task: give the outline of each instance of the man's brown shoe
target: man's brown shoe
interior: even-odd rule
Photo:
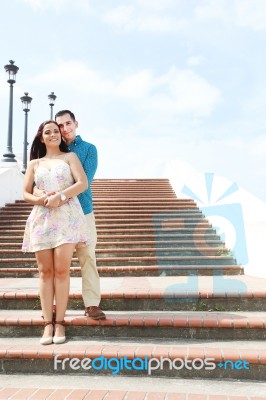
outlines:
[[[106,315],[104,313],[100,308],[101,307],[95,306],[85,307],[85,316],[87,316],[93,319],[98,320],[102,319],[106,319]]]

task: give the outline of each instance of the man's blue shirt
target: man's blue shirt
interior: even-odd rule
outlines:
[[[97,150],[93,144],[83,141],[81,137],[78,134],[72,143],[68,146],[69,150],[77,155],[83,167],[87,177],[88,181],[88,187],[85,191],[78,195],[79,200],[84,213],[85,214],[90,214],[93,210],[93,206],[91,186],[92,181],[96,172],[98,163]]]

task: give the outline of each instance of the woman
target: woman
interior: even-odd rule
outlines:
[[[22,248],[26,252],[35,252],[40,276],[40,296],[45,328],[40,343],[44,345],[54,343],[59,344],[65,341],[65,335],[64,318],[68,301],[70,280],[69,271],[72,257],[75,246],[84,246],[88,244],[89,239],[86,227],[86,220],[76,196],[87,188],[88,184],[87,179],[78,157],[73,153],[68,152],[67,146],[62,139],[59,126],[55,121],[49,120],[41,124],[33,141],[30,153],[30,160],[24,179],[23,191],[25,201],[34,205],[26,224]],[[34,184],[43,191],[43,195],[39,197],[33,195]],[[55,321],[53,321],[53,306],[55,298],[56,312]]]

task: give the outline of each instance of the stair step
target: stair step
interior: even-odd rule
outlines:
[[[211,226],[211,224],[205,219],[201,216],[183,216],[179,218],[159,217],[152,215],[147,215],[137,214],[137,219],[135,214],[127,216],[128,214],[123,215],[122,213],[115,215],[109,214],[105,217],[101,212],[101,216],[97,216],[95,213],[96,220],[96,224],[100,225],[104,223],[107,224],[120,224],[125,225],[127,224],[139,226],[142,225],[151,226],[149,225],[155,226],[159,225],[164,227],[171,226],[182,226],[180,227],[188,226],[188,227],[197,225],[198,226]],[[20,223],[25,223],[28,215],[20,215],[19,217],[15,215],[10,216],[8,215],[0,215],[0,221],[3,225],[9,222],[13,224]]]
[[[120,204],[120,205],[115,202],[115,204],[110,204],[107,201],[106,203],[94,206],[94,214],[99,215],[104,214],[119,215],[120,213],[128,215],[140,215],[147,214],[147,216],[151,215],[161,217],[166,217],[199,216],[203,216],[202,212],[195,206],[189,206],[181,208],[177,204],[176,206],[162,205],[155,205],[149,204],[145,205],[141,204],[137,205]],[[1,209],[2,215],[28,215],[31,210],[32,210],[32,206],[27,205],[23,206],[11,207],[6,207]]]
[[[169,240],[150,240],[140,241],[142,240],[134,241],[118,241],[111,241],[113,238],[109,238],[110,241],[98,241],[97,245],[97,249],[103,248],[106,249],[109,247],[119,248],[123,248],[126,246],[135,248],[136,246],[140,247],[144,247],[152,246],[157,249],[160,249],[166,246],[172,248],[172,246],[178,247],[186,249],[190,247],[200,249],[201,247],[206,249],[206,246],[212,247],[218,249],[224,250],[226,249],[224,245],[221,241],[215,240],[209,240],[208,242],[205,240]],[[16,241],[12,242],[5,242],[1,236],[0,238],[0,245],[1,249],[10,248],[21,248],[21,242]],[[22,242],[23,236],[18,237]],[[6,239],[6,237],[3,238]]]
[[[43,382],[46,373],[50,377],[58,373],[63,378],[71,378],[71,374],[92,380],[97,373],[97,380],[104,374],[102,381],[116,376],[112,371],[74,371],[68,366],[65,371],[54,371],[53,358],[56,353],[64,357],[85,358],[106,357],[107,361],[114,357],[169,357],[163,368],[154,370],[150,379],[145,370],[124,370],[118,374],[118,388],[107,393],[102,383],[94,388],[90,385],[89,390],[102,389],[96,393],[89,392],[88,396],[105,396],[104,400],[134,399],[192,400],[192,392],[200,399],[211,400],[229,398],[238,393],[233,389],[224,390],[224,385],[235,384],[232,380],[242,381],[244,385],[250,381],[252,391],[243,390],[240,396],[256,396],[255,385],[260,385],[266,374],[266,311],[266,279],[243,276],[243,267],[238,264],[212,226],[192,199],[177,199],[167,179],[100,179],[94,181],[92,186],[98,241],[96,253],[98,270],[101,277],[102,306],[108,318],[104,321],[96,321],[83,316],[84,307],[81,292],[81,270],[74,255],[71,270],[71,285],[66,322],[67,342],[62,345],[41,346],[38,341],[43,328],[40,308],[38,271],[34,255],[21,253],[21,245],[25,222],[33,206],[22,201],[7,205],[0,212],[0,374],[29,374],[33,383],[41,370]],[[182,395],[179,390],[169,394],[170,383],[161,391],[159,385],[170,378],[179,378],[171,380],[172,385],[184,378],[191,382]],[[74,391],[74,387],[82,389],[76,382],[68,393],[62,385],[60,393],[53,393],[52,397],[85,398],[87,393]],[[223,380],[223,387],[205,392],[206,385],[202,383],[200,391],[195,384],[198,378],[205,382]],[[169,368],[169,362],[177,358],[175,366],[187,358],[195,359],[192,370],[185,368]],[[202,364],[206,357],[215,358],[215,364],[213,370],[206,370]],[[141,380],[148,378],[153,381],[148,390],[141,392]],[[130,386],[122,387],[122,382],[129,379],[139,379],[134,385],[132,395]]]
[[[206,236],[213,238],[217,236],[215,231],[212,229],[199,228],[195,229],[169,229],[165,230],[159,229],[157,231],[152,228],[137,228],[139,229],[133,228],[128,229],[124,228],[115,228],[109,229],[111,228],[106,229],[98,228],[97,230],[100,236],[107,235],[111,237],[118,234],[121,235],[125,234],[126,235],[142,235],[140,234],[149,235],[153,235],[157,238],[158,237],[169,236],[169,232],[177,237],[181,237],[184,239],[193,239],[195,236],[197,234],[203,238]],[[24,235],[24,225],[22,226],[13,226],[10,228],[4,227],[0,227],[0,235],[10,235],[17,234]]]
[[[72,400],[121,400],[118,396],[118,390],[128,393],[121,399],[126,400],[265,400],[266,383],[255,381],[251,382],[227,380],[221,381],[217,379],[176,379],[155,377],[151,376],[131,377],[111,375],[105,376],[97,375],[88,377],[84,380],[84,376],[74,374],[68,375],[67,380],[64,375],[52,374],[33,374],[24,375],[20,374],[2,376],[2,382],[3,389],[10,389],[10,392],[2,393],[1,399],[6,399],[14,395],[14,399],[24,400],[34,400],[47,398],[54,399],[56,398]],[[28,390],[37,389],[35,397],[29,397],[28,391],[24,397],[24,392],[20,392],[15,395],[16,388],[22,388],[18,390]],[[73,397],[68,393],[64,392],[66,389],[74,391]],[[56,393],[50,392],[57,389]],[[87,395],[88,390],[90,394]]]
[[[48,388],[28,387],[23,389],[16,387],[3,387],[0,391],[0,398],[3,399],[26,400],[31,399],[31,400],[44,399],[48,398],[52,400],[58,399],[77,400],[85,399],[86,400],[121,400],[125,399],[130,400],[204,400],[210,400],[209,396],[201,393],[191,394],[187,394],[183,392],[171,392],[172,389],[166,392],[158,391],[154,392],[154,391],[149,392],[137,390],[125,390],[93,389],[85,388],[87,389],[59,388]],[[239,400],[239,396],[235,395],[226,396],[219,396],[220,400]],[[247,396],[241,396],[241,400],[262,400],[262,397]],[[215,395],[210,397],[214,400],[216,399]]]
[[[168,222],[164,223],[158,222],[144,222],[135,222],[124,220],[117,221],[114,220],[110,221],[96,221],[96,228],[100,230],[106,228],[110,230],[116,230],[117,225],[125,231],[138,228],[147,230],[147,231],[151,228],[159,230],[171,230],[187,232],[194,232],[196,228],[196,230],[204,230],[208,232],[214,231],[211,224],[203,221],[197,222],[188,222],[184,223],[183,221],[179,222]],[[22,227],[25,227],[26,219],[23,221],[22,219],[16,220],[7,219],[1,221],[1,230],[6,229],[5,226],[9,226],[10,229]]]
[[[101,277],[116,276],[134,276],[138,277],[143,276],[183,276],[191,275],[192,269],[189,265],[168,265],[162,266],[156,265],[142,266],[144,265],[136,266],[112,266],[98,267],[98,272]],[[242,267],[238,265],[199,265],[197,266],[193,266],[193,272],[197,275],[234,275],[243,274],[244,271]],[[0,263],[0,277],[31,277],[38,274],[38,267],[15,267],[3,268]],[[70,272],[71,276],[81,276],[81,267],[71,267]],[[19,264],[14,262],[15,265]]]
[[[36,374],[55,373],[55,364],[57,368],[56,373],[69,375],[73,372],[69,359],[74,358],[81,361],[75,361],[79,368],[74,370],[75,374],[89,375],[91,374],[129,376],[146,376],[150,374],[154,377],[190,378],[236,379],[244,379],[250,382],[264,380],[266,372],[265,346],[262,341],[242,341],[226,342],[208,341],[189,343],[185,341],[173,342],[169,341],[162,345],[160,340],[151,339],[148,343],[120,340],[119,342],[98,340],[96,342],[88,339],[79,340],[75,338],[61,345],[40,346],[38,338],[26,338],[11,339],[2,337],[0,347],[0,357],[3,370],[8,374],[13,373]],[[91,369],[85,369],[81,363],[84,358],[91,360]],[[124,363],[114,364],[113,358],[122,359]],[[160,367],[161,357],[170,359],[164,361],[162,369]],[[125,368],[128,363],[132,364],[132,369]],[[104,362],[102,369],[98,362]],[[103,369],[105,364],[107,368]],[[190,369],[186,368],[186,364]]]
[[[146,234],[114,234],[113,232],[108,236],[107,240],[111,240],[115,241],[123,239],[124,240],[137,241],[145,239],[152,240],[167,242],[167,241],[175,239],[182,243],[183,240],[188,241],[195,243],[201,243],[199,242],[208,243],[217,242],[222,243],[218,235],[216,234],[199,234],[195,233],[192,238],[184,239],[184,235],[180,234],[170,233],[172,234],[166,233],[158,233],[152,234],[154,233]],[[0,239],[1,241],[12,240],[16,240],[22,242],[23,238],[23,230],[19,236],[14,234],[10,235],[6,234],[5,236],[1,231]],[[102,235],[98,234],[97,237],[97,242],[106,242],[106,235]]]
[[[83,316],[83,311],[68,310],[65,318],[68,337],[86,337],[87,334],[91,338],[113,337],[126,338],[158,338],[171,339],[226,340],[230,339],[239,340],[261,340],[265,342],[266,336],[266,312],[219,312],[211,311],[207,312],[197,311],[175,312],[137,311],[130,311],[118,312],[106,311],[106,320],[98,321]],[[0,310],[0,337],[12,337],[41,336],[43,329],[43,321],[40,310],[34,311],[20,310],[18,317],[17,310]]]
[[[142,204],[144,207],[149,206],[167,206],[171,209],[172,206],[182,205],[186,205],[193,208],[197,207],[195,200],[189,199],[168,198],[156,197],[154,194],[153,198],[147,197],[149,198],[145,198],[133,197],[124,199],[120,197],[116,199],[110,198],[110,200],[105,197],[101,198],[100,196],[92,196],[94,197],[93,201],[95,206],[105,206],[109,201],[111,206],[115,206],[114,207],[122,205],[127,207],[137,207]],[[22,207],[30,208],[31,205],[22,200],[23,201],[12,203],[6,203],[2,209],[17,208],[24,208]]]
[[[165,311],[182,311],[187,310],[206,311],[210,310],[223,311],[260,311],[266,309],[266,290],[265,279],[257,278],[244,275],[230,276],[212,276],[190,275],[192,276],[128,277],[101,277],[102,308],[106,310],[116,311],[145,310],[154,311],[158,310]],[[40,308],[38,290],[39,292],[39,282],[37,278],[1,278],[0,283],[0,309],[33,309]],[[70,284],[69,309],[83,309],[83,305],[81,293],[81,278],[72,277]]]
[[[124,265],[127,262],[129,266],[144,265],[153,265],[156,263],[161,267],[174,264],[177,265],[186,265],[192,269],[197,269],[198,265],[206,264],[215,265],[226,265],[230,264],[235,265],[236,263],[235,259],[230,256],[184,256],[137,256],[125,256],[113,257],[107,256],[101,257],[97,257],[97,266],[103,266],[107,265],[114,266]],[[0,259],[0,268],[7,268],[10,263],[21,263],[25,266],[27,266],[26,264],[36,263],[35,258],[30,257],[26,254],[21,253],[17,253],[17,258],[16,253],[12,253],[13,257],[8,257]],[[78,262],[77,258],[73,257],[73,262]]]
[[[154,247],[122,247],[124,248],[117,247],[105,248],[107,247],[97,248],[96,250],[96,254],[103,255],[111,254],[117,256],[121,254],[126,255],[142,255],[142,254],[146,256],[156,254],[165,256],[170,255],[178,255],[182,256],[193,255],[208,255],[213,256],[228,255],[229,250],[224,247],[206,247],[208,246],[200,247],[158,247],[152,246]],[[22,251],[21,248],[10,249],[8,248],[0,248],[0,255],[5,256],[12,254],[16,256],[17,254],[21,256]]]
[[[182,221],[186,218],[186,221],[192,221],[196,222],[204,220],[204,216],[199,213],[179,213],[178,215],[174,214],[170,215],[158,212],[148,212],[148,210],[143,210],[143,212],[138,212],[134,211],[130,212],[124,212],[119,211],[115,212],[108,208],[104,211],[95,211],[94,214],[97,220],[117,221],[122,220],[129,220],[132,222],[140,220],[151,222],[150,221],[166,222],[164,221],[177,222]],[[25,210],[23,213],[19,211],[12,212],[8,211],[3,212],[0,216],[1,223],[8,218],[7,217],[11,220],[26,220],[31,210],[30,208],[26,214]]]

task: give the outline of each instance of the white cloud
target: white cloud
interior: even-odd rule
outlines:
[[[68,62],[59,61],[56,65],[49,70],[33,77],[31,80],[35,85],[47,85],[47,83],[54,83],[65,86],[67,84],[69,88],[75,91],[86,92],[101,94],[105,94],[109,92],[113,92],[113,82],[105,78],[97,71],[90,69],[81,61],[66,61]]]
[[[187,59],[187,65],[190,66],[196,66],[201,64],[201,63],[205,61],[205,57],[204,57],[200,55],[196,56],[192,56]]]
[[[162,16],[153,15],[149,16],[140,16],[136,21],[136,26],[137,30],[142,31],[156,32],[165,33],[174,32],[180,29],[183,25],[183,23],[169,16]]]
[[[227,0],[204,0],[203,2],[196,7],[195,8],[194,12],[196,17],[197,18],[201,20],[212,19],[223,19],[226,15],[226,6]]]
[[[220,175],[227,176],[241,186],[260,196],[266,193],[262,184],[266,171],[261,169],[261,163],[257,163],[257,155],[253,153],[252,148],[254,143],[253,139],[246,141],[240,137],[224,140],[212,140],[203,136],[201,131],[198,140],[195,136],[195,132],[186,129],[180,132],[180,128],[176,126],[176,132],[169,131],[167,126],[162,125],[157,127],[161,134],[148,136],[143,134],[150,126],[138,125],[133,128],[119,129],[114,132],[112,128],[103,135],[101,128],[97,133],[99,149],[101,156],[101,165],[97,173],[97,177],[102,178],[136,178],[161,177],[165,168],[166,163],[172,159],[179,159],[194,164],[197,169],[203,172],[212,172]]]
[[[177,5],[175,4],[179,1],[177,0],[137,0],[138,2],[138,6],[141,7],[145,8],[149,8],[153,10],[160,11],[171,7],[172,6]]]
[[[205,0],[195,8],[194,13],[197,19],[202,21],[206,20],[210,20],[219,19],[225,21],[230,21],[234,24],[238,26],[249,28],[256,30],[262,30],[266,29],[266,1],[264,0]]]
[[[56,11],[59,11],[63,9],[67,10],[70,7],[74,7],[79,10],[86,11],[90,11],[91,7],[91,0],[74,0],[76,1],[68,0],[20,0],[20,2],[27,4],[35,10],[39,10],[40,11],[50,9],[52,9]]]
[[[138,71],[112,80],[106,77],[101,72],[88,68],[82,61],[70,61],[66,62],[60,61],[51,69],[32,78],[30,81],[36,85],[47,85],[47,83],[54,83],[65,86],[67,81],[68,88],[72,90],[90,94],[99,95],[115,96],[129,98],[136,98],[144,96],[150,91],[152,77],[151,75],[151,71],[147,70]]]
[[[40,0],[19,0],[22,2],[30,6],[35,10],[41,10],[49,8],[53,8],[57,10],[61,8],[67,4],[68,2],[68,0],[44,0],[46,1]]]
[[[132,21],[134,17],[134,9],[132,6],[128,5],[124,5],[116,8],[110,11],[106,12],[106,13],[103,18],[104,21],[118,27],[124,27],[124,29],[127,25],[129,30],[130,29],[130,25],[132,25]]]
[[[251,148],[252,152],[254,155],[265,159],[266,155],[266,133],[261,135],[260,135],[253,139],[251,143]]]
[[[179,70],[175,68],[172,68],[165,74],[157,79],[155,84],[158,94],[155,93],[150,99],[150,103],[148,107],[156,109],[158,111],[164,109],[176,114],[192,114],[198,117],[204,117],[209,115],[217,104],[222,100],[222,97],[220,91],[209,83],[202,77],[191,70]]]
[[[61,61],[49,71],[36,76],[32,78],[32,82],[36,85],[42,84],[47,86],[47,83],[54,83],[65,87],[67,81],[68,88],[76,92],[84,93],[102,96],[103,95],[116,98],[120,97],[130,100],[138,99],[138,103],[134,105],[141,110],[155,110],[160,113],[187,115],[185,114],[192,114],[198,117],[204,117],[209,115],[222,98],[220,91],[199,75],[189,69],[179,70],[174,67],[162,75],[156,76],[152,70],[140,70],[127,75],[125,74],[112,79],[105,76],[101,72],[89,68],[83,63],[79,61],[71,61],[65,62]]]
[[[266,29],[266,0],[235,0],[236,16],[236,22],[239,26],[251,28],[255,30],[262,30]]]
[[[132,98],[137,98],[145,96],[150,92],[152,85],[152,72],[149,70],[143,70],[130,75],[123,78],[121,80],[117,85],[117,93],[121,96]]]
[[[135,31],[133,30],[144,32],[168,33],[177,31],[183,28],[186,24],[185,20],[174,17],[171,15],[160,15],[155,12],[153,13],[142,8],[137,8],[130,5],[123,5],[115,8],[106,12],[103,16],[103,21],[107,23],[123,30],[127,32]]]

